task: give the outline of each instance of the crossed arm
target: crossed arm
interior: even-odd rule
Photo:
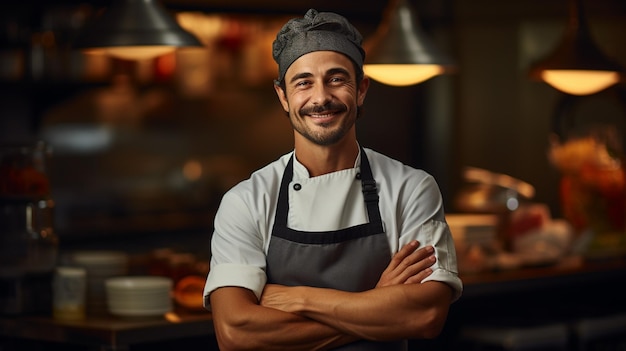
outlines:
[[[390,340],[404,338],[428,338],[436,336],[444,325],[453,291],[445,284],[436,282],[418,283],[433,272],[429,268],[435,261],[432,247],[418,248],[418,243],[414,241],[406,245],[397,253],[381,276],[375,289],[356,293],[309,287],[288,287],[270,284],[266,286],[260,301],[247,289],[235,287],[225,287],[215,290],[210,296],[217,339],[222,350],[268,349],[277,350],[321,350],[333,348],[359,339],[380,340]]]

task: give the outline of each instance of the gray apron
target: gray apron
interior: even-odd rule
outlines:
[[[390,262],[390,249],[379,212],[377,189],[365,151],[361,148],[361,183],[369,219],[369,223],[334,231],[308,232],[287,228],[287,219],[289,208],[289,186],[293,178],[293,156],[286,166],[281,183],[273,229],[268,250],[266,271],[269,283],[291,286],[307,286],[336,289],[353,292],[364,291],[374,288],[384,270]],[[361,340],[338,348],[336,350],[382,351],[407,350],[407,340],[389,342],[378,342]],[[301,185],[295,183],[294,189],[298,189]]]

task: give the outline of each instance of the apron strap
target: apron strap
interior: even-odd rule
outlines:
[[[367,209],[369,219],[371,223],[379,222],[382,223],[378,205],[379,201],[378,191],[377,186],[372,174],[370,164],[363,148],[361,146],[361,162],[360,171],[362,186],[362,190]]]
[[[281,183],[278,199],[276,213],[275,217],[274,228],[281,227],[287,228],[287,220],[289,203],[288,190],[289,185],[293,177],[293,161],[294,155],[292,155],[288,162],[284,171]]]

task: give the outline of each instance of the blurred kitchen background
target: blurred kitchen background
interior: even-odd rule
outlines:
[[[155,59],[130,61],[99,55],[87,55],[72,47],[75,37],[109,1],[47,0],[1,4],[0,27],[0,142],[4,144],[46,142],[52,150],[47,170],[55,203],[55,229],[62,245],[148,245],[190,239],[198,250],[207,252],[213,213],[224,191],[259,167],[292,149],[292,132],[271,87],[277,71],[270,52],[274,35],[287,18],[302,15],[309,7],[341,13],[354,22],[367,41],[379,25],[386,5],[384,1],[339,2],[331,1],[166,0],[162,2],[183,27],[200,39],[204,47],[182,49]],[[577,105],[566,113],[613,119],[622,124],[624,115],[623,83],[597,94],[576,99],[528,76],[530,64],[551,52],[562,37],[567,21],[568,5],[565,0],[538,1],[442,0],[412,2],[424,30],[458,67],[455,73],[438,76],[416,86],[392,87],[374,81],[367,97],[364,116],[357,125],[361,143],[433,174],[439,182],[449,212],[456,212],[454,200],[463,184],[463,168],[470,166],[505,174],[530,183],[536,190],[533,201],[547,205],[554,217],[560,217],[559,173],[547,158],[554,118],[574,99]],[[605,55],[625,64],[626,3],[619,0],[584,1],[584,10],[594,39]]]
[[[278,72],[271,56],[271,42],[287,19],[304,14],[308,8],[341,13],[356,25],[368,43],[381,23],[388,1],[272,0],[165,0],[161,2],[178,23],[201,42],[201,47],[179,49],[152,59],[130,60],[79,51],[73,43],[111,0],[24,0],[0,3],[0,203],[2,312],[12,314],[13,299],[5,288],[23,266],[20,257],[31,257],[34,251],[15,239],[27,231],[39,250],[49,244],[55,255],[45,259],[47,278],[57,263],[64,263],[64,253],[85,250],[110,250],[130,253],[131,264],[159,252],[178,252],[203,264],[201,281],[208,267],[213,216],[224,192],[259,168],[292,150],[292,130],[271,85]],[[471,318],[494,316],[499,324],[519,315],[525,326],[564,315],[578,317],[593,311],[625,312],[623,293],[613,287],[623,276],[626,249],[624,151],[623,135],[626,130],[626,87],[623,81],[592,95],[570,95],[529,77],[530,66],[547,55],[561,42],[569,18],[569,0],[410,0],[421,28],[454,63],[457,69],[415,85],[397,87],[373,80],[357,127],[360,143],[434,175],[441,189],[459,254],[459,267],[468,291],[450,313],[451,328],[474,323]],[[580,2],[594,43],[615,63],[626,67],[626,0],[590,0]],[[572,249],[592,225],[603,235],[597,251]],[[576,188],[566,171],[582,164],[574,173],[595,186],[592,190]],[[578,253],[593,263],[617,258],[619,264],[601,265],[602,276],[583,264]],[[577,272],[577,279],[558,279],[538,268],[555,267],[557,272]],[[579,293],[601,306],[584,304],[572,296],[573,285]],[[575,133],[582,137],[579,143],[565,144]],[[623,337],[626,323],[621,319],[616,329]]]

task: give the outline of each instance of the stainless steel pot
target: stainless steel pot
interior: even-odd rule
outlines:
[[[479,168],[467,167],[464,171],[463,176],[465,183],[456,196],[454,202],[455,206],[459,211],[475,213],[499,213],[516,210],[522,201],[526,201],[534,198],[535,190],[533,186],[525,182],[507,175],[493,172]]]

